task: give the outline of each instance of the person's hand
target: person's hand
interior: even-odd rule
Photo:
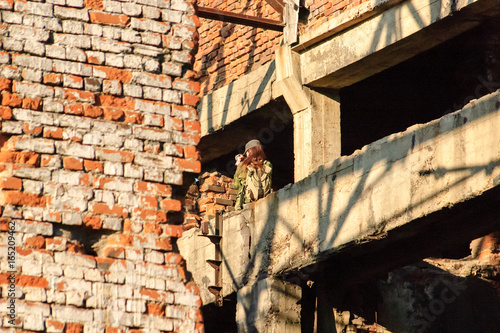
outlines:
[[[236,165],[240,165],[239,164],[244,158],[245,157],[241,154],[239,154],[235,156]]]

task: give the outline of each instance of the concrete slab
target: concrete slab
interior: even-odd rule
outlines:
[[[255,203],[253,210],[232,213],[228,220],[244,219],[248,225],[250,239],[234,236],[238,231],[238,223],[231,230],[230,247],[224,247],[228,258],[243,258],[248,255],[249,260],[230,267],[232,277],[246,276],[232,285],[252,285],[266,276],[278,276],[296,269],[308,266],[326,258],[348,244],[380,235],[413,223],[420,223],[424,217],[452,207],[480,196],[487,191],[500,186],[500,90],[479,99],[472,101],[461,110],[444,116],[428,123],[415,125],[400,133],[393,134],[364,147],[350,156],[339,158],[329,165],[317,169],[315,173],[301,181],[282,189]],[[181,253],[187,260],[196,282],[202,287],[205,270],[192,264],[191,253],[203,254],[197,249],[202,245],[190,235],[197,233],[193,230],[178,241]],[[231,293],[233,288],[225,287],[224,292]]]

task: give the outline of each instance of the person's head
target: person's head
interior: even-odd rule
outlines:
[[[244,160],[241,163],[241,165],[246,166],[251,164],[259,168],[262,166],[262,161],[266,160],[266,156],[264,152],[261,144],[259,140],[250,140],[245,146],[245,151],[244,155],[246,156]]]

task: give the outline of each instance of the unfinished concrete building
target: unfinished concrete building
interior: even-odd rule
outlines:
[[[203,222],[208,229],[195,228],[195,220],[177,243],[202,296],[206,332],[500,332],[499,246],[500,216],[498,206],[500,198],[500,2],[487,0],[324,1],[272,0],[266,1],[199,1],[200,41],[195,67],[200,76],[201,98],[198,108],[202,137],[198,146],[202,163]],[[231,199],[226,184],[234,172],[234,158],[250,138],[260,139],[274,168],[274,193],[234,213],[218,198]]]

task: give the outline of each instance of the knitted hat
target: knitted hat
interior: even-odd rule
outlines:
[[[254,140],[250,140],[245,146],[245,150],[244,154],[246,154],[249,149],[257,146],[261,146],[261,144],[259,140],[255,139]]]

